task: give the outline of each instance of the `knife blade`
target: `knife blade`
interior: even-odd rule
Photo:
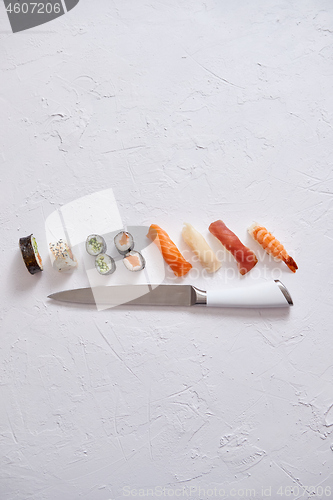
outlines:
[[[252,308],[281,307],[287,307],[294,304],[286,287],[279,280],[275,280],[246,287],[232,288],[208,291],[201,290],[191,285],[173,285],[169,284],[151,285],[127,285],[99,286],[91,288],[82,288],[63,291],[49,295],[48,297],[55,300],[64,302],[86,304],[95,304],[99,306],[135,305],[148,306],[179,306],[184,307],[198,305],[204,305],[212,307],[248,307]]]
[[[131,304],[132,305],[150,305],[187,306],[194,305],[195,296],[192,285],[160,285],[154,288],[144,285],[116,285],[112,286],[99,286],[92,288],[83,288],[64,291],[49,295],[48,297],[59,301],[88,304],[113,305]]]

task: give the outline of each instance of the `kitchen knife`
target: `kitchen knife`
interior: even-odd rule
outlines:
[[[212,307],[235,307],[256,308],[279,307],[287,307],[293,304],[290,294],[284,285],[279,280],[276,280],[246,287],[236,288],[227,288],[218,290],[204,291],[190,285],[171,285],[167,284],[153,285],[124,285],[102,286],[69,290],[52,294],[47,297],[52,299],[65,302],[87,304],[95,304],[99,306],[136,305],[151,306],[183,306],[204,305]]]

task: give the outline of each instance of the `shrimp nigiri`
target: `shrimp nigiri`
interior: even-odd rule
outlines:
[[[176,276],[180,277],[185,275],[189,272],[192,267],[190,263],[186,261],[180,252],[177,247],[170,238],[168,234],[156,224],[152,224],[149,229],[147,236],[149,238],[157,245],[161,252],[163,257],[166,262],[170,267]]]
[[[262,246],[267,253],[271,255],[278,260],[282,260],[288,267],[291,271],[295,273],[298,267],[295,261],[290,257],[281,243],[264,227],[254,223],[249,227],[248,231],[251,236]]]

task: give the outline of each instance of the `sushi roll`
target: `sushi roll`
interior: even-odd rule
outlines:
[[[130,233],[123,231],[117,234],[114,239],[114,242],[117,249],[120,254],[125,255],[132,250],[133,250],[134,246],[134,241],[133,237]]]
[[[124,257],[123,262],[126,268],[130,271],[136,272],[137,271],[141,271],[145,266],[145,260],[143,256],[138,252],[136,251],[131,251]]]
[[[19,245],[22,255],[25,264],[30,274],[35,274],[43,270],[43,266],[41,257],[39,253],[36,240],[32,234],[31,235],[19,239]]]
[[[96,257],[95,262],[95,266],[98,272],[102,275],[108,275],[113,273],[116,269],[116,267],[114,259],[108,255],[104,253],[101,253]]]
[[[86,245],[86,249],[89,255],[96,256],[105,252],[106,250],[106,243],[103,237],[99,235],[95,234],[94,234],[87,236]]]
[[[49,244],[52,255],[54,258],[53,263],[53,267],[60,272],[70,271],[76,268],[78,264],[76,259],[67,243],[66,244],[61,238],[57,243],[53,244],[51,243]]]

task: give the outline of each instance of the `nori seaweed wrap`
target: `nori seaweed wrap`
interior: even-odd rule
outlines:
[[[20,238],[19,242],[19,246],[21,251],[24,262],[30,274],[35,274],[43,270],[42,260],[38,250],[37,243],[33,235],[32,234],[26,237]]]

